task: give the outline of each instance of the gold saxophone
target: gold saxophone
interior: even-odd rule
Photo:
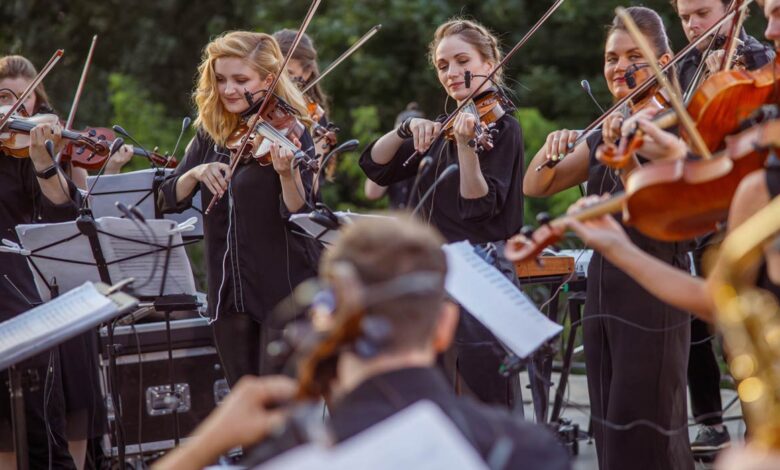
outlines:
[[[775,238],[780,230],[780,196],[735,229],[724,241],[719,254],[719,264],[721,269],[713,285],[712,293],[716,309],[716,322],[723,335],[726,347],[729,353],[729,367],[738,384],[737,389],[746,422],[750,431],[751,444],[766,449],[780,449],[780,308],[777,298],[765,291],[749,284],[746,276],[763,258],[764,247]]]

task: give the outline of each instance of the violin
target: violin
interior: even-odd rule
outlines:
[[[626,167],[634,154],[643,144],[643,132],[639,129],[635,129],[629,136],[622,138],[616,143],[605,142],[599,148],[596,154],[597,160],[607,166],[616,170],[620,170]],[[623,115],[627,117],[645,109],[654,109],[658,111],[663,111],[671,108],[671,102],[665,91],[657,83],[627,102],[627,111]],[[648,64],[633,64],[625,73],[626,83],[630,89],[637,89],[637,81],[642,83],[651,78],[645,70],[649,71]]]
[[[329,122],[324,126],[320,123],[325,113],[324,109],[317,103],[306,95],[304,95],[307,102],[307,109],[309,116],[313,122],[311,129],[312,136],[315,144],[322,152],[316,151],[318,158],[336,145],[338,141],[337,134],[340,130],[337,126]]]
[[[631,173],[626,180],[625,191],[576,213],[568,215],[582,221],[608,214],[622,211],[624,223],[635,228],[647,236],[664,241],[676,241],[687,240],[715,230],[727,217],[732,198],[742,178],[748,174],[763,167],[769,148],[780,148],[780,118],[753,126],[739,134],[725,138],[725,149],[713,158],[705,160],[688,160],[660,161],[639,168]],[[543,225],[536,230],[525,226],[521,232],[509,240],[504,253],[510,261],[524,261],[539,256],[544,248],[557,242],[561,237],[565,222],[562,217],[554,220],[543,220]]]
[[[493,141],[497,134],[496,123],[506,112],[504,107],[511,107],[511,105],[507,105],[508,101],[504,94],[494,90],[492,90],[477,98],[470,100],[466,104],[461,111],[468,113],[476,117],[476,121],[474,127],[475,133],[475,137],[468,142],[469,147],[473,148],[477,153],[493,150]],[[455,141],[454,130],[454,118],[446,124],[443,129],[444,135],[447,140]]]
[[[18,158],[29,158],[30,137],[28,133],[39,124],[55,124],[59,122],[59,118],[53,114],[40,114],[30,117],[26,117],[15,114],[7,118],[7,122],[0,132],[0,149],[8,155]],[[66,130],[62,130],[62,138],[82,147],[88,155],[84,158],[94,158],[98,156],[103,160],[109,155],[110,145],[107,141],[97,139],[83,133]],[[0,114],[7,111],[9,107],[1,107]]]
[[[226,146],[231,151],[231,159],[237,158],[245,160],[254,159],[263,167],[272,164],[270,153],[271,144],[275,143],[292,151],[294,156],[306,160],[308,156],[291,141],[301,138],[305,130],[305,126],[297,119],[295,109],[275,94],[273,94],[265,98],[270,101],[251,131],[245,118],[227,139]],[[245,115],[251,114],[255,110],[251,109]],[[237,154],[242,151],[241,155]]]
[[[101,168],[107,159],[107,155],[98,155],[89,151],[84,145],[79,142],[71,141],[62,151],[62,161],[66,162],[69,161],[75,166],[90,170],[97,170]],[[148,151],[133,145],[133,155],[147,158],[153,165],[164,168],[175,168],[178,163],[177,159],[173,156],[163,155],[157,152],[157,147],[152,151]],[[83,130],[78,132],[109,145],[115,140],[115,133],[111,129],[99,127],[88,127]]]

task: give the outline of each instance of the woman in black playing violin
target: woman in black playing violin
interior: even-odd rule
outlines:
[[[330,124],[327,117],[329,111],[328,98],[319,83],[315,83],[304,95],[309,113],[309,117],[316,120],[316,128],[314,133],[315,153],[320,160],[329,153],[335,143],[335,133],[330,130]],[[287,72],[302,91],[307,85],[320,76],[319,66],[317,62],[318,55],[313,42],[307,34],[303,34],[298,46],[292,55],[287,67]],[[296,31],[289,29],[284,29],[274,33],[273,36],[279,44],[282,54],[287,54],[296,36]],[[325,171],[328,178],[332,179],[335,172],[336,159],[331,159]]]
[[[198,131],[173,175],[162,184],[158,204],[164,212],[181,211],[189,207],[196,191],[202,191],[203,209],[215,195],[222,197],[204,218],[208,292],[208,312],[213,321],[215,339],[228,382],[233,386],[242,375],[267,373],[273,369],[266,354],[266,345],[283,326],[272,323],[271,310],[303,280],[316,275],[316,253],[308,242],[291,233],[286,222],[289,214],[308,209],[306,198],[310,191],[312,175],[308,169],[292,168],[293,152],[288,148],[270,145],[272,165],[262,166],[251,158],[240,163],[231,175],[227,141],[250,108],[246,92],[260,99],[278,74],[282,74],[274,93],[290,105],[309,124],[304,100],[297,88],[281,68],[283,60],[278,44],[269,34],[238,31],[220,35],[205,47],[197,87],[193,95],[198,109],[196,124]],[[312,149],[311,136],[305,130],[298,144],[303,149]]]
[[[690,334],[690,325],[687,314],[654,298],[636,282],[595,252],[589,265],[583,328],[589,392],[600,469],[693,469],[693,463],[688,442],[686,404],[686,371]],[[578,132],[563,130],[550,134],[545,145],[535,156],[526,175],[524,188],[526,195],[536,197],[549,196],[570,187],[587,181],[587,194],[613,194],[623,189],[622,179],[596,159],[597,149],[605,142],[614,142],[618,139],[623,116],[617,113],[604,122],[603,131],[594,132],[576,146]],[[626,96],[632,91],[627,87],[626,73],[630,67],[646,62],[623,22],[616,18],[608,30],[605,48],[604,74],[610,91],[617,100]],[[656,12],[643,7],[632,7],[627,10],[663,65],[671,59],[671,50],[662,21]],[[658,242],[629,227],[627,231],[632,240],[644,251],[680,269],[688,270],[688,244]],[[648,131],[646,145],[660,144],[665,139],[677,140],[675,136]],[[666,436],[650,426],[618,427],[638,421],[648,422],[670,432]],[[560,160],[554,168],[543,167],[539,172],[533,170],[551,159]],[[641,83],[646,74],[637,74],[637,81]]]
[[[43,144],[49,139],[59,147],[61,128],[58,124],[40,124],[30,131],[29,158],[14,158],[0,150],[0,237],[17,242],[16,225],[40,222],[57,222],[73,220],[77,214],[75,200],[79,199],[76,189],[55,166]],[[40,354],[17,365],[27,383],[24,389],[29,462],[32,468],[75,468],[66,443],[65,421],[66,411],[58,348]],[[0,321],[5,321],[28,310],[41,301],[25,258],[17,254],[0,252]],[[32,62],[21,56],[0,57],[0,105],[12,105],[34,79],[36,72]],[[11,412],[8,388],[4,385],[0,393],[0,468],[15,468],[16,464],[11,429]],[[26,115],[51,112],[47,95],[41,84],[23,103]],[[5,385],[8,376],[3,372],[0,376],[0,381]]]
[[[452,129],[453,140],[436,139],[442,120],[432,121],[420,118],[411,118],[370,145],[361,156],[360,165],[370,179],[383,186],[414,177],[417,173],[419,158],[405,166],[405,161],[416,151],[432,157],[434,162],[421,178],[418,190],[413,196],[413,205],[426,192],[450,165],[457,164],[460,170],[443,179],[424,203],[420,213],[440,230],[449,242],[467,240],[476,244],[500,244],[522,226],[523,137],[520,126],[508,109],[496,122],[493,149],[477,153],[469,143],[474,137],[477,118],[465,112],[456,117]],[[497,39],[481,25],[472,21],[455,19],[439,26],[430,45],[430,58],[437,71],[438,79],[448,96],[458,102],[464,100],[475,88],[479,90],[478,98],[498,91],[495,85],[484,78],[501,59]],[[492,335],[468,313],[463,313],[454,346],[455,363],[467,389],[471,389],[482,401],[513,406],[516,392],[514,380],[503,379],[498,372],[504,352]],[[500,267],[516,280],[512,263],[502,262]],[[495,83],[501,85],[501,71],[495,77]],[[466,71],[473,77],[467,87]]]

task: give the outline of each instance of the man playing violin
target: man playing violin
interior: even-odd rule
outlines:
[[[467,397],[457,397],[436,365],[436,355],[447,349],[453,339],[458,321],[458,307],[445,300],[446,259],[441,244],[445,241],[435,230],[415,220],[404,218],[362,220],[343,229],[342,235],[324,256],[320,270],[322,278],[332,287],[336,300],[333,322],[362,311],[362,318],[386,324],[386,335],[358,338],[374,352],[367,354],[353,342],[339,344],[335,379],[323,386],[331,391],[328,428],[337,443],[344,441],[420,400],[430,400],[448,415],[481,457],[493,468],[547,470],[570,469],[568,454],[547,429],[513,417],[507,412],[481,404]],[[191,439],[158,462],[156,469],[191,469],[203,467],[231,448],[241,444],[245,449],[263,439],[285,422],[300,385],[284,376],[258,378],[247,377],[238,384],[223,403],[195,432]],[[354,310],[345,307],[341,293],[356,286],[366,300]],[[509,443],[506,457],[499,461],[500,441]]]
[[[680,19],[686,38],[690,41],[694,41],[727,13],[732,0],[669,0]],[[774,60],[774,50],[746,33],[744,29],[740,28],[738,40],[738,53],[736,59],[748,70],[754,70]],[[706,39],[693,51],[680,61],[678,65],[678,75],[682,89],[687,90],[691,84],[702,60],[703,54],[710,42]],[[720,46],[709,52],[705,60],[707,69],[711,73],[718,72],[724,55],[722,41],[716,40],[716,45]],[[718,34],[722,39],[729,31],[730,21],[721,27]]]
[[[712,340],[713,336],[707,324],[695,317],[691,324],[691,345],[688,367],[688,381],[693,415],[700,427],[695,439],[691,444],[692,452],[706,456],[728,445],[730,438],[727,428],[723,425],[720,389],[721,372],[713,350]],[[731,0],[670,0],[679,17],[685,34],[689,41],[695,40],[727,13]],[[740,64],[747,70],[757,69],[774,60],[774,52],[772,48],[760,42],[740,28],[737,53]],[[686,91],[695,86],[694,79],[710,40],[705,40],[678,63],[678,76],[682,89],[691,95],[695,90]],[[729,33],[730,22],[726,22],[721,28],[716,49],[708,53],[705,60],[707,71],[711,74],[719,71],[724,54],[722,38]],[[694,264],[697,273],[702,273],[701,259],[704,252],[713,242],[714,233],[697,239],[697,245],[693,253]]]
[[[55,164],[45,147],[45,142],[50,139],[57,149],[60,145],[61,127],[56,124],[38,124],[30,131],[29,158],[14,158],[0,150],[0,237],[18,242],[15,225],[42,222],[56,222],[73,220],[77,214],[79,196],[75,186],[68,181]],[[66,411],[58,348],[31,358],[18,365],[28,385],[25,389],[25,412],[30,468],[76,468],[66,445]],[[10,253],[0,253],[0,321],[5,321],[31,308],[40,301],[31,272],[24,257]],[[30,60],[20,56],[0,57],[0,100],[4,104],[12,105],[37,74]],[[10,398],[6,386],[0,392],[0,467],[6,469],[16,468],[16,463],[11,428]],[[25,112],[30,115],[50,110],[47,94],[40,84],[24,103]],[[0,376],[3,384],[8,379],[4,371]]]

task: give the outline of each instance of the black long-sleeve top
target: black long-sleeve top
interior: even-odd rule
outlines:
[[[69,183],[67,189],[72,201],[57,206],[43,195],[35,175],[35,171],[31,158],[19,159],[0,153],[0,237],[19,243],[15,227],[22,224],[64,222],[75,219],[78,214],[78,206],[81,200],[79,192],[73,184]],[[5,321],[29,309],[40,300],[26,257],[17,254],[0,252],[0,321]]]
[[[272,165],[262,166],[252,161],[239,164],[232,177],[229,190],[204,218],[204,231],[208,292],[208,313],[213,318],[224,313],[240,312],[249,313],[256,321],[264,321],[268,313],[302,281],[316,275],[318,249],[312,242],[290,232],[287,220],[290,215],[282,199],[281,181]],[[193,196],[198,190],[202,191],[202,208],[204,212],[214,195],[203,185],[197,185],[194,191],[181,201],[176,200],[176,187],[179,177],[197,165],[215,162],[229,163],[229,155],[226,149],[217,147],[212,139],[203,131],[199,131],[188,147],[182,161],[173,173],[161,185],[157,201],[161,212],[180,212],[191,206]],[[313,142],[307,131],[301,138],[302,147],[313,157]],[[309,170],[300,169],[307,197],[311,187],[312,175]]]
[[[488,186],[488,192],[485,196],[474,199],[463,198],[460,192],[460,173],[456,172],[445,179],[436,187],[431,197],[425,202],[420,214],[431,220],[449,242],[465,240],[475,243],[503,241],[520,231],[523,221],[523,204],[522,189],[524,154],[522,131],[519,123],[509,112],[495,122],[498,133],[494,140],[494,148],[479,154],[480,167]],[[416,177],[419,159],[404,167],[403,163],[414,151],[412,138],[405,140],[390,162],[381,166],[370,158],[375,141],[361,154],[360,165],[370,179],[383,186]],[[426,154],[434,158],[432,170],[422,177],[418,189],[413,196],[412,208],[449,164],[458,163],[457,142],[438,139]]]

